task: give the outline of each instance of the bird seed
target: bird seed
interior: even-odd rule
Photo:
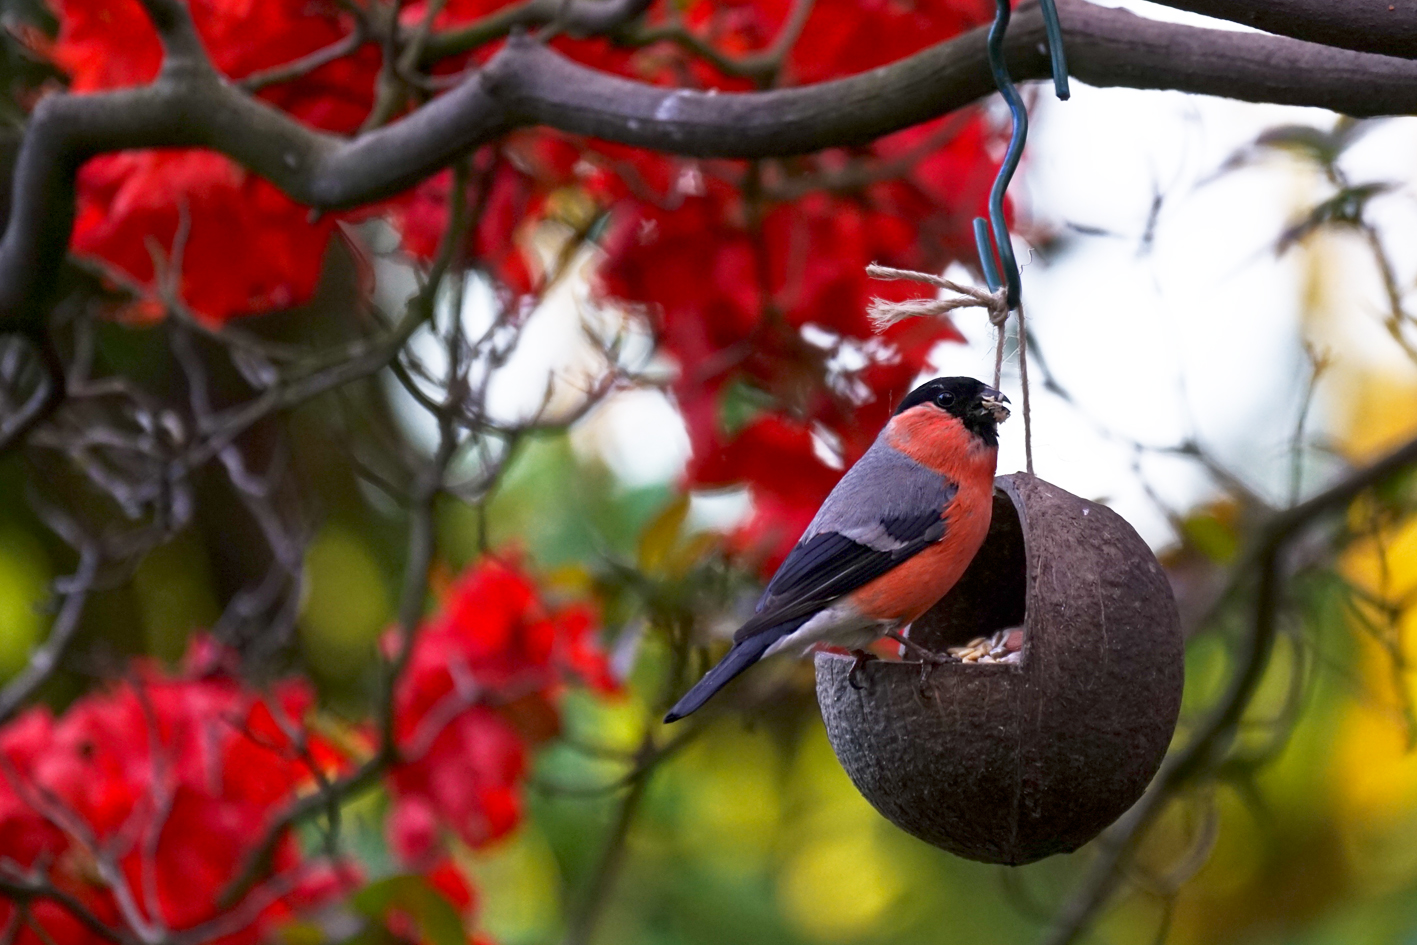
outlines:
[[[988,637],[977,637],[962,645],[948,648],[946,652],[966,663],[1016,663],[1020,661],[1024,634],[1022,627],[1014,627],[1001,630]]]

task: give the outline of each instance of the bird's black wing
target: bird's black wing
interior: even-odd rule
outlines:
[[[734,634],[735,643],[809,615],[887,572],[944,537],[945,527],[940,508],[932,508],[914,515],[881,519],[881,529],[894,546],[887,550],[881,550],[835,531],[824,531],[805,538],[795,546],[773,577],[758,605],[757,613]]]

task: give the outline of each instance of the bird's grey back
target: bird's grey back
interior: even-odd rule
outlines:
[[[828,496],[802,536],[804,542],[823,532],[836,532],[877,550],[891,551],[905,544],[905,536],[894,534],[893,522],[918,520],[932,511],[938,514],[956,496],[958,485],[941,474],[929,469],[888,444],[883,434],[847,472]]]

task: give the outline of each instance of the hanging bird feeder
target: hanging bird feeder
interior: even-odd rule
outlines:
[[[907,832],[964,858],[1015,865],[1074,850],[1098,834],[1140,797],[1163,759],[1176,724],[1183,686],[1182,641],[1177,610],[1166,576],[1146,544],[1119,514],[1021,472],[997,478],[991,529],[978,555],[953,590],[911,627],[910,638],[938,653],[1021,626],[1023,648],[1010,661],[949,663],[934,667],[922,685],[920,664],[880,660],[863,665],[852,686],[852,657],[824,652],[816,657],[818,696],[831,745],[854,784],[878,811]]]
[[[966,858],[1015,865],[1078,849],[1139,799],[1163,760],[1177,721],[1183,684],[1183,656],[1178,614],[1167,578],[1146,544],[1118,514],[1033,476],[1025,327],[1019,273],[1003,211],[1004,194],[1020,159],[1027,132],[1027,114],[1004,61],[1003,40],[1010,17],[1010,0],[996,0],[996,16],[987,41],[991,73],[1013,116],[1010,143],[989,197],[989,217],[973,223],[986,290],[961,286],[932,274],[869,266],[874,278],[909,279],[942,288],[951,296],[898,302],[874,301],[870,314],[879,327],[903,318],[946,314],[959,308],[984,307],[998,331],[994,387],[999,387],[1007,320],[1015,313],[1027,472],[997,478],[989,536],[959,582],[910,628],[910,639],[931,651],[955,653],[963,661],[935,666],[923,678],[919,662],[871,661],[853,673],[853,658],[828,652],[816,656],[818,698],[832,747],[857,789],[889,820],[923,840]],[[1057,96],[1069,97],[1061,29],[1052,0],[1040,0]]]

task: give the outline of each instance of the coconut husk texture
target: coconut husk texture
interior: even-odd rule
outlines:
[[[827,652],[816,656],[817,694],[831,744],[853,783],[874,807],[899,827],[932,844],[965,858],[1015,865],[1074,850],[1095,836],[1140,797],[1161,763],[1175,729],[1183,683],[1182,640],[1176,606],[1167,578],[1147,545],[1119,514],[1023,473],[997,478],[991,529],[981,550],[955,588],[910,628],[910,637],[936,653],[1011,626],[1026,628],[1020,663],[950,664],[935,667],[922,691],[919,663],[878,660],[862,666],[855,690],[848,681],[852,658]]]

